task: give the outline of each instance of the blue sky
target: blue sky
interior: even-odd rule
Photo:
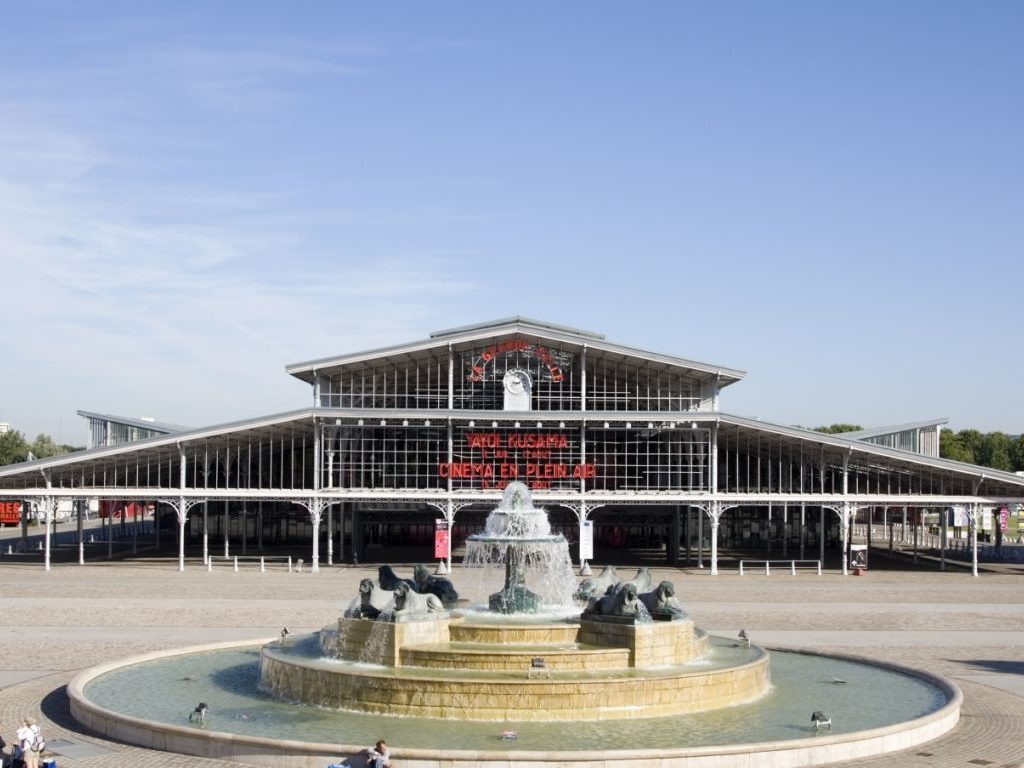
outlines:
[[[85,442],[82,408],[199,426],[305,406],[310,390],[282,372],[287,363],[423,338],[432,330],[518,314],[605,333],[611,341],[746,370],[748,378],[723,394],[722,410],[785,424],[857,423],[873,426],[947,416],[952,427],[1024,433],[1023,366],[1019,297],[1024,273],[1024,6],[1017,2],[555,3],[244,3],[91,3],[6,0],[0,30],[0,280],[5,298],[0,419],[27,433]]]

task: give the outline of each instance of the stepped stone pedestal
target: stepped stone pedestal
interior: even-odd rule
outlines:
[[[262,650],[261,679],[263,686],[285,698],[318,705],[381,714],[488,721],[558,721],[642,718],[707,710],[752,701],[770,687],[768,655],[753,647],[743,663],[716,669],[690,663],[707,651],[708,639],[689,619],[640,623],[591,620],[547,624],[485,623],[449,617],[396,623],[354,618],[340,618],[337,627],[321,632],[321,648],[336,661],[303,657],[271,643]],[[529,673],[534,659],[542,658],[550,677],[531,678]]]

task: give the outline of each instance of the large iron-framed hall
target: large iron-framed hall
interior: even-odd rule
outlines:
[[[52,512],[62,500],[147,500],[175,513],[179,567],[185,569],[186,542],[201,536],[203,562],[209,557],[209,521],[222,519],[225,551],[232,536],[260,548],[300,513],[313,566],[364,559],[374,545],[412,547],[420,560],[433,557],[436,520],[448,527],[447,564],[464,536],[478,530],[509,480],[524,480],[569,540],[621,548],[656,540],[669,566],[695,557],[718,573],[720,538],[731,543],[762,539],[774,523],[792,547],[823,554],[826,543],[846,551],[851,523],[858,510],[895,508],[913,516],[923,509],[962,508],[976,537],[978,519],[987,509],[1024,503],[1024,477],[938,458],[939,420],[851,436],[831,435],[732,415],[719,408],[724,389],[745,377],[743,371],[614,344],[601,334],[516,317],[432,333],[422,341],[293,364],[285,370],[311,386],[311,407],[202,429],[186,429],[136,441],[0,468],[0,499],[33,501]]]

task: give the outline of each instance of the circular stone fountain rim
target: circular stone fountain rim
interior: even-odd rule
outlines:
[[[958,721],[964,695],[956,684],[943,676],[899,664],[846,653],[826,653],[808,649],[771,645],[768,649],[813,656],[841,659],[897,672],[932,683],[948,697],[944,706],[917,718],[867,730],[798,739],[693,747],[599,751],[599,758],[610,766],[619,760],[632,765],[638,760],[656,759],[663,765],[685,765],[690,761],[719,755],[721,768],[748,767],[751,754],[772,753],[772,765],[781,768],[817,765],[898,751],[930,741],[951,730]],[[152,652],[111,661],[82,670],[66,685],[73,718],[107,737],[150,748],[261,765],[306,765],[308,756],[328,757],[361,752],[366,746],[273,739],[155,722],[112,711],[89,700],[84,693],[87,684],[101,675],[126,667],[149,661],[211,651],[261,646],[278,641],[278,637],[197,645]],[[593,765],[595,751],[518,750],[514,751],[450,750],[395,747],[394,757],[447,764],[487,760],[525,764],[571,763]]]

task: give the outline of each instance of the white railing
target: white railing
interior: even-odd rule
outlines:
[[[232,555],[227,557],[214,555],[210,554],[206,564],[208,570],[213,570],[213,566],[214,560],[219,560],[224,562],[229,565],[233,565],[233,570],[238,571],[240,568],[240,564],[249,563],[253,564],[258,563],[260,571],[265,573],[268,563],[277,562],[287,565],[288,572],[293,572],[293,560],[291,556],[271,556],[267,555],[259,556],[236,556]],[[303,562],[300,558],[298,561],[298,568],[301,572]]]
[[[792,560],[739,560],[739,575],[745,575],[745,564],[755,565],[759,564],[763,566],[763,573],[766,575],[771,575],[771,569],[774,565],[776,569],[788,567],[790,574],[795,576],[797,568],[815,568],[819,577],[822,573],[821,560]]]

